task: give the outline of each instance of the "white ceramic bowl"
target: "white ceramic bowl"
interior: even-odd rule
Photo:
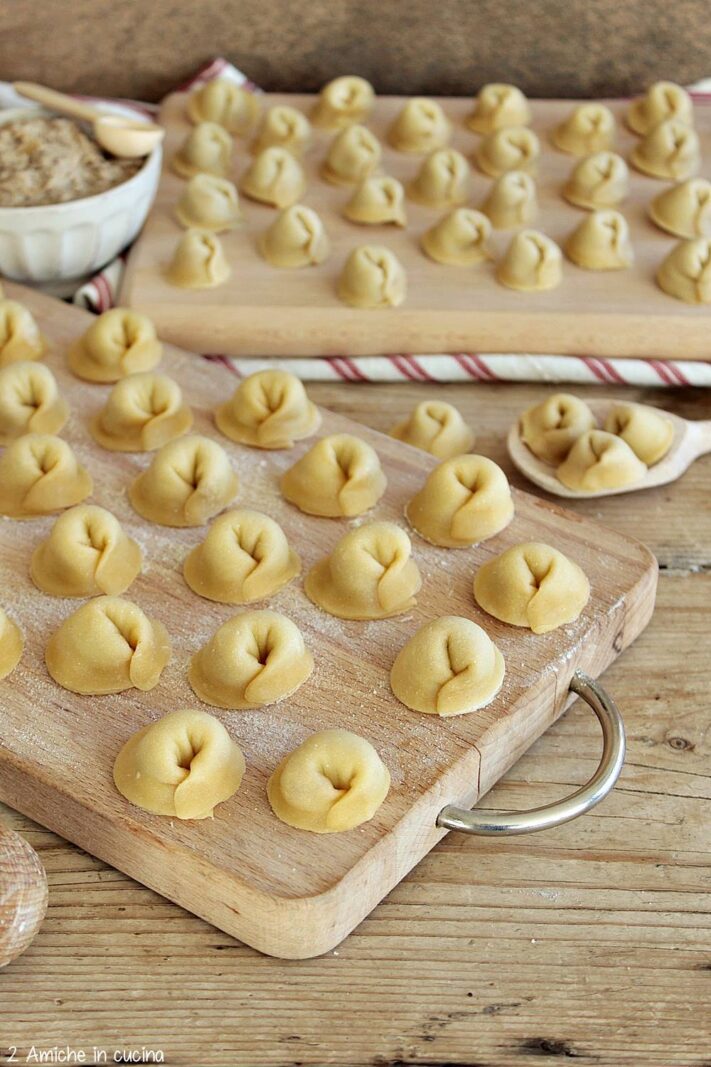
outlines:
[[[132,178],[100,194],[64,203],[25,207],[0,207],[0,274],[14,280],[38,285],[59,295],[66,295],[84,279],[100,269],[132,241],[141,229],[155,196],[161,169],[162,149],[158,146]],[[0,111],[0,123],[43,112],[40,108],[21,108]],[[135,119],[140,117],[134,110],[117,105],[101,104],[103,109]]]

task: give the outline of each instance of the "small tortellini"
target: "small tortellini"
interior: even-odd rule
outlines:
[[[276,145],[264,149],[257,155],[244,173],[239,184],[240,191],[249,198],[258,202],[283,209],[297,203],[301,198],[306,188],[306,179],[300,163],[286,148]]]
[[[197,173],[186,184],[176,206],[176,215],[178,220],[184,227],[211,231],[217,233],[233,229],[241,223],[243,217],[236,188],[231,181],[209,174]]]
[[[588,270],[601,271],[626,269],[633,263],[634,257],[627,221],[619,212],[609,209],[593,211],[584,218],[566,240],[564,248],[566,256],[578,266]]]
[[[555,288],[562,282],[562,254],[558,245],[546,235],[535,230],[527,229],[518,232],[513,238],[497,267],[496,278],[500,283],[508,288],[524,292],[541,292]]]
[[[330,253],[330,242],[320,216],[312,209],[299,203],[283,210],[259,238],[259,248],[265,260],[274,266],[282,268],[298,268],[318,265],[326,259]]]
[[[556,393],[540,403],[526,410],[519,419],[519,430],[521,439],[535,456],[547,463],[556,466],[564,459],[577,439],[584,433],[594,428],[596,424],[595,417],[587,404],[572,394]]]
[[[311,118],[315,125],[330,130],[338,130],[356,123],[361,123],[368,117],[375,100],[375,93],[371,84],[361,77],[353,75],[345,75],[332,80],[322,88]]]
[[[93,482],[89,473],[78,461],[71,447],[58,437],[47,434],[29,433],[14,440],[0,457],[0,514],[16,518],[26,518],[62,510],[80,502],[90,495],[93,489]]]
[[[641,482],[648,468],[635,454],[631,447],[620,437],[608,432],[593,429],[578,437],[566,457],[557,469],[556,474],[559,481],[568,488],[583,493],[622,488]]]
[[[354,517],[371,510],[384,493],[387,482],[375,450],[363,440],[348,434],[338,434],[322,438],[281,477],[281,489],[285,499],[307,514],[329,517]]]
[[[60,395],[54,375],[44,364],[31,361],[11,362],[0,368],[0,445],[7,445],[13,440],[27,433],[57,434],[65,424],[69,415],[68,405]]]
[[[672,421],[648,406],[631,403],[617,403],[611,408],[604,422],[604,430],[618,436],[630,446],[638,458],[649,467],[655,464],[668,452],[674,437],[674,429]]]
[[[644,95],[634,100],[628,109],[627,118],[628,125],[636,133],[643,135],[647,134],[665,120],[673,119],[684,123],[688,126],[693,126],[693,102],[687,91],[677,84],[667,81],[660,81],[653,84]]]
[[[347,258],[338,281],[337,292],[341,300],[353,307],[367,309],[381,309],[399,306],[405,300],[407,292],[407,279],[405,270],[393,252],[384,246],[376,245],[362,245],[353,250]]]
[[[679,241],[671,250],[661,263],[656,274],[656,282],[662,290],[669,295],[690,304],[711,304],[711,237]]]
[[[408,196],[415,202],[425,206],[442,210],[455,207],[466,202],[470,194],[471,168],[463,155],[453,148],[442,148],[432,152],[424,159],[418,172],[408,187]]]
[[[367,127],[355,124],[348,126],[334,138],[321,169],[321,176],[331,184],[344,185],[359,183],[371,174],[379,164],[382,152],[378,139]]]
[[[176,527],[200,526],[224,509],[237,496],[238,479],[223,448],[211,439],[198,435],[190,435],[169,442],[157,452],[149,467],[138,476],[129,488],[128,495],[135,510],[146,519],[161,525]]]
[[[173,157],[172,164],[174,170],[180,177],[189,178],[198,173],[207,173],[222,178],[229,178],[233,145],[233,139],[223,126],[211,121],[202,121],[192,129],[177,152]]]
[[[162,345],[157,337],[155,327],[147,316],[124,308],[113,308],[98,316],[79,339],[71,345],[68,355],[70,369],[78,377],[84,380],[101,383],[113,383],[130,374],[151,370],[160,362],[162,355]]]
[[[536,134],[526,126],[500,128],[482,138],[475,155],[477,165],[482,172],[494,178],[513,170],[531,172],[535,167],[540,154],[540,143]]]
[[[500,128],[526,126],[531,120],[530,106],[523,92],[514,85],[503,83],[488,83],[481,88],[475,100],[474,110],[466,121],[467,126],[476,133],[488,134]]]
[[[252,149],[253,153],[257,154],[267,147],[278,146],[284,148],[298,156],[302,154],[308,145],[311,137],[311,125],[304,114],[292,106],[280,104],[269,109],[264,116]]]
[[[695,130],[679,120],[669,119],[655,127],[635,145],[629,158],[635,168],[645,174],[660,179],[679,181],[689,178],[698,172],[701,161],[700,145],[698,135]]]
[[[503,471],[491,460],[480,455],[466,454],[444,461],[431,472],[422,488],[406,505],[405,514],[412,527],[429,543],[449,548],[464,547],[484,541],[503,530],[513,518],[514,507],[508,481]]]
[[[220,431],[233,441],[262,449],[281,449],[293,447],[295,442],[307,438],[317,431],[321,422],[320,410],[309,400],[302,382],[289,372],[277,370],[265,370],[250,375],[241,382],[230,399],[215,410],[215,421]]]
[[[592,153],[610,150],[615,142],[616,125],[614,117],[609,108],[597,102],[589,102],[577,106],[570,114],[555,130],[552,137],[553,144],[562,151],[579,156],[586,156]]]
[[[180,387],[169,377],[151,372],[130,375],[115,384],[104,406],[91,422],[90,427],[93,437],[102,447],[111,451],[140,452],[157,450],[168,442],[186,433],[192,427],[193,417],[189,407],[184,403]]]
[[[415,97],[406,102],[388,131],[388,141],[397,151],[411,153],[427,153],[446,145],[451,135],[451,125],[440,104],[430,99],[422,97]]]
[[[427,452],[440,459],[445,460],[468,452],[474,444],[475,436],[472,430],[465,422],[460,412],[453,406],[443,401],[427,400],[417,405],[406,419],[395,426],[388,432],[390,436]]]
[[[141,549],[135,541],[127,536],[115,516],[103,508],[95,505],[77,505],[64,513],[56,520],[47,538],[40,543],[34,551],[31,559],[30,574],[35,585],[44,592],[57,597],[89,597],[103,594],[114,596],[126,591],[140,572],[142,561]]]
[[[255,93],[227,78],[218,78],[210,81],[194,90],[188,100],[187,109],[190,119],[197,124],[205,122],[215,123],[225,128],[228,132],[237,136],[244,136],[250,131],[259,115],[260,107],[259,96]]]
[[[208,289],[224,284],[230,276],[231,272],[221,241],[215,233],[206,230],[188,229],[179,239],[175,247],[172,258],[167,268],[166,276],[171,284],[184,289]]]
[[[18,302],[8,299],[3,299],[0,292],[0,368],[17,361],[40,360],[46,352],[47,343],[30,311]]]

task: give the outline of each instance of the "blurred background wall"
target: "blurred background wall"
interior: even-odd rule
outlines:
[[[335,75],[354,72],[366,77],[383,93],[471,94],[487,81],[512,81],[532,95],[573,97],[632,94],[661,76],[686,83],[711,74],[711,0],[121,0],[6,0],[0,7],[0,77],[37,80],[67,90],[156,100],[214,55],[226,56],[263,87],[273,90],[313,90]]]

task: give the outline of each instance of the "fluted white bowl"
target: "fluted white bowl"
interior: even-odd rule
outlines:
[[[69,291],[81,281],[103,267],[134,239],[142,227],[155,196],[161,169],[162,149],[159,144],[132,178],[97,195],[61,203],[26,207],[0,207],[0,274],[14,280],[47,288],[58,294]],[[26,118],[31,114],[45,114],[41,108],[0,110],[0,123]],[[102,109],[135,119],[140,117],[134,110],[117,105],[102,104]]]

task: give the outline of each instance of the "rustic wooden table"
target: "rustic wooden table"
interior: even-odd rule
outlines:
[[[337,950],[313,961],[285,962],[262,957],[0,804],[0,813],[37,848],[50,876],[50,907],[43,929],[27,953],[0,974],[0,1063],[39,1062],[39,1050],[86,1055],[83,1063],[157,1062],[203,1067],[294,1067],[326,1064],[395,1067],[554,1065],[572,1059],[602,1067],[708,1067],[711,1044],[710,990],[711,790],[708,635],[711,621],[711,459],[705,459],[671,487],[577,505],[579,510],[645,541],[658,555],[661,571],[656,614],[644,635],[607,673],[604,680],[625,714],[629,742],[627,763],[614,795],[588,816],[558,829],[529,837],[495,840],[450,834]],[[577,704],[524,757],[484,802],[494,808],[526,807],[553,800],[590,775],[599,758],[600,736],[594,717]],[[518,411],[545,395],[546,386],[437,386],[437,396],[457,404],[478,431],[478,449],[500,462],[519,485],[504,452],[504,433]],[[426,394],[421,386],[321,385],[309,389],[314,399],[384,431]],[[605,393],[660,404],[690,419],[711,416],[709,393],[609,390]],[[603,395],[590,387],[578,395]]]

